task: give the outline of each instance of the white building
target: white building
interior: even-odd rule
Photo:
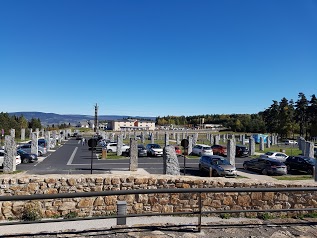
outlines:
[[[155,130],[155,122],[153,121],[148,121],[133,119],[123,119],[121,120],[116,120],[109,122],[108,126],[114,131],[131,130]]]

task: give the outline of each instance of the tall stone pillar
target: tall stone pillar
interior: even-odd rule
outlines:
[[[50,131],[45,131],[44,137],[47,143],[46,149],[48,150],[46,151],[50,150],[50,143],[51,145],[50,140]]]
[[[38,133],[34,132],[32,132],[32,136],[31,147],[31,153],[38,155]]]
[[[165,132],[164,143],[165,147],[169,145],[169,133],[167,132]]]
[[[243,134],[242,137],[241,141],[242,145],[243,145],[247,144],[245,142],[245,134]]]
[[[117,138],[117,156],[121,156],[122,154],[123,139],[123,135],[124,134],[120,133]]]
[[[32,136],[33,130],[34,129],[30,128],[29,139],[32,140]]]
[[[189,156],[192,152],[193,146],[193,137],[192,136],[188,136],[188,142],[189,140],[188,147],[188,154]]]
[[[15,129],[10,129],[10,136],[13,138],[15,138]]]
[[[306,148],[305,153],[304,155],[308,157],[314,158],[314,143],[312,142],[306,142]]]
[[[194,133],[193,138],[193,145],[194,147],[197,143],[198,139],[198,133]]]
[[[25,128],[22,128],[21,131],[21,141],[24,141],[25,139]]]
[[[214,145],[214,135],[212,134],[210,134],[210,144],[213,145]]]
[[[145,142],[145,137],[143,132],[141,132],[141,143],[144,144]]]
[[[165,146],[163,150],[163,174],[172,175],[180,175],[180,169],[178,159],[175,151],[175,147],[173,146],[168,146]]]
[[[56,141],[57,143],[56,136],[56,130],[53,130],[52,135],[53,140],[52,141],[51,148],[55,148],[56,146]]]
[[[138,167],[138,155],[137,140],[133,138],[131,138],[130,141],[130,171],[137,171]]]
[[[235,166],[235,162],[236,148],[235,141],[232,139],[228,139],[227,142],[227,158],[229,161],[231,165]]]
[[[266,148],[270,148],[271,144],[270,137],[269,135],[267,138]]]
[[[260,141],[259,148],[260,151],[264,151],[264,141],[263,137],[260,137]]]
[[[39,128],[36,128],[37,137],[38,139],[40,135],[39,134]]]
[[[219,145],[219,142],[220,138],[218,134],[216,135],[215,136],[215,145]]]
[[[255,141],[253,137],[251,136],[249,139],[249,154],[250,156],[255,154]]]
[[[6,135],[5,137],[4,148],[4,153],[3,168],[3,172],[6,173],[16,171],[16,157],[17,153],[16,149],[16,145],[14,137]]]
[[[180,145],[180,133],[176,133],[176,144],[179,145]]]
[[[152,133],[151,136],[151,144],[154,144],[155,142],[154,137],[154,133]]]

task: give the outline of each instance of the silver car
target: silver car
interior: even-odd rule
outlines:
[[[30,154],[31,154],[31,144],[25,144],[20,146],[16,149],[21,149]],[[41,146],[38,146],[38,156],[42,156],[46,154],[47,152],[46,148]]]
[[[203,155],[205,156],[201,156],[199,163],[199,170],[204,171],[202,170],[208,171],[212,170],[212,176],[219,176],[232,177],[236,177],[237,175],[237,171],[235,167],[228,162],[225,158],[221,156],[211,155]]]

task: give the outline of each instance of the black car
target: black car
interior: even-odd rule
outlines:
[[[275,159],[267,158],[256,158],[251,160],[243,162],[243,168],[246,170],[254,170],[258,172],[260,172],[265,175],[270,174],[283,175],[287,174],[287,168],[285,164]]]
[[[236,156],[239,157],[244,157],[249,155],[249,148],[248,150],[247,146],[241,145],[236,145]]]
[[[138,146],[138,156],[141,157],[146,157],[147,155],[147,151],[144,145],[140,144]]]
[[[285,163],[287,167],[288,171],[294,170],[299,171],[303,171],[307,173],[312,175],[314,171],[315,159],[310,157],[302,156],[290,156],[286,159]]]
[[[17,152],[18,156],[19,154],[21,158],[21,162],[24,163],[28,163],[33,162],[38,160],[38,158],[36,154],[30,154],[25,151],[21,149],[18,149]]]

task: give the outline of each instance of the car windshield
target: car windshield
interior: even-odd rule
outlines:
[[[269,156],[274,154],[272,153],[274,152],[266,152],[265,155],[269,155]]]
[[[215,159],[217,160],[213,160],[213,163],[219,165],[230,165],[230,164],[227,160],[223,159],[224,160],[220,159]]]
[[[151,147],[152,148],[161,148],[160,145],[156,144],[152,144]]]
[[[27,152],[23,151],[25,150],[19,149],[17,152],[21,154],[27,154]]]
[[[211,150],[211,147],[203,147],[203,150]]]
[[[315,163],[315,159],[313,158],[308,157],[304,157],[303,159],[310,164],[314,165]]]

